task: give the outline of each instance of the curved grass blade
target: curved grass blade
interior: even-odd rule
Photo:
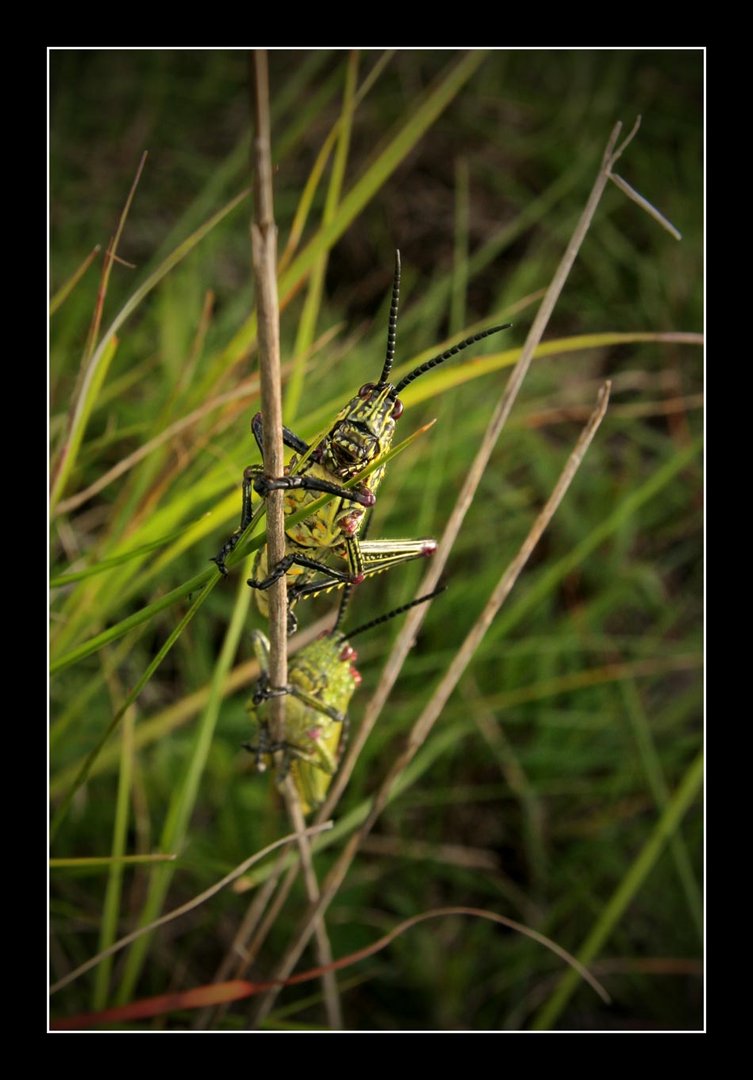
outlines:
[[[60,574],[50,579],[50,587],[54,588],[69,584],[89,578],[151,551],[161,548],[185,532],[185,527],[181,526],[156,540],[144,544],[125,552],[103,560],[83,570]]]
[[[216,583],[216,579],[208,581],[185,615],[171,633],[165,643],[154,658],[132,691],[128,694],[99,741],[86,758],[76,779],[54,816],[50,828],[50,841],[53,841],[65,817],[76,792],[85,781],[93,764],[102,748],[119,724],[129,706],[135,701],[139,694],[170,650],[175,642],[208,596]]]
[[[82,262],[67,281],[60,287],[50,300],[49,311],[50,317],[59,309],[81,279],[87,270],[101,250],[101,245],[97,244]]]

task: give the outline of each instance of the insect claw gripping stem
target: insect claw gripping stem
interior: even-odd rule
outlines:
[[[298,490],[337,495],[359,504],[367,508],[372,507],[376,500],[375,495],[367,490],[347,489],[340,485],[312,478],[306,475],[296,476],[286,476],[275,478],[261,474],[256,477],[253,485],[256,492],[265,498],[272,490]]]
[[[274,687],[269,684],[268,676],[265,672],[259,679],[252,699],[255,705],[261,704],[264,701],[277,697],[281,697],[289,694],[292,692],[290,683],[280,687]]]
[[[241,521],[239,526],[223,545],[218,554],[208,561],[214,561],[223,577],[227,575],[226,559],[236,547],[242,534],[250,523],[252,518],[251,489],[258,470],[257,466],[249,466],[244,469],[242,488],[242,506]]]

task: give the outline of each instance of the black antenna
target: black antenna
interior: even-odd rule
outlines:
[[[428,601],[445,591],[446,586],[441,586],[430,593],[416,599],[394,610],[380,616],[369,622],[358,627],[354,630],[347,633],[348,640],[357,635],[403,613],[411,608]]]
[[[401,271],[400,252],[396,248],[395,257],[395,265],[392,298],[388,326],[387,346],[385,362],[377,387],[381,388],[386,385],[394,362],[396,343],[396,331]]]
[[[422,374],[453,356],[464,349],[490,335],[511,327],[513,324],[505,324],[486,329],[466,339],[439,355],[427,361],[402,379],[395,388],[395,394],[399,393],[407,385]]]
[[[352,583],[348,583],[344,587],[335,623],[329,635],[334,636],[343,619],[346,610],[354,587]]]

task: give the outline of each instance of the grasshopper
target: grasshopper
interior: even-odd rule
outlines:
[[[351,590],[346,586],[334,626],[290,659],[288,670],[289,684],[281,688],[270,687],[268,673],[270,644],[265,635],[257,630],[253,632],[254,650],[262,672],[247,708],[256,728],[257,745],[243,744],[254,756],[257,771],[264,772],[273,760],[272,755],[280,750],[282,756],[277,768],[277,781],[281,784],[290,771],[305,814],[317,808],[324,800],[345,748],[349,724],[347,712],[351,699],[362,678],[354,664],[357,654],[350,643],[350,639],[429,600],[443,591],[443,587],[361,625],[347,634],[339,629]],[[289,695],[286,705],[284,739],[274,741],[262,707],[271,697]]]
[[[282,477],[267,477],[261,464],[244,469],[241,524],[213,559],[221,573],[227,573],[225,561],[252,520],[252,490],[264,498],[273,490],[286,490],[286,517],[296,513],[324,493],[338,496],[310,517],[286,529],[286,554],[273,568],[268,566],[266,547],[257,554],[250,586],[260,591],[256,598],[259,608],[266,616],[268,608],[262,593],[284,574],[289,574],[289,607],[301,598],[359,582],[398,563],[430,554],[437,548],[434,540],[358,541],[366,509],[374,505],[386,465],[378,465],[365,479],[350,489],[343,487],[391,448],[396,424],[405,409],[398,395],[412,381],[483,338],[507,328],[511,323],[487,328],[425,362],[394,385],[389,380],[395,356],[401,265],[397,250],[384,365],[377,383],[365,382],[335,418],[332,424],[309,445],[287,427],[283,427],[283,443],[295,451]],[[252,431],[263,457],[263,421],[258,412],[252,420]],[[347,563],[347,569],[339,569],[324,560],[333,555]]]
[[[256,597],[258,607],[263,616],[268,617],[268,605],[264,591],[284,574],[288,573],[288,631],[294,633],[297,623],[292,607],[297,600],[360,582],[395,565],[432,554],[436,549],[436,541],[430,538],[417,539],[359,540],[356,534],[362,527],[366,509],[374,505],[375,497],[365,483],[359,488],[346,489],[327,479],[324,470],[310,461],[313,449],[322,439],[309,446],[283,426],[283,441],[303,456],[299,459],[294,454],[282,480],[291,484],[270,480],[259,465],[247,466],[243,478],[243,506],[240,526],[213,559],[222,573],[226,574],[225,561],[252,520],[251,490],[265,495],[276,488],[289,489],[285,504],[286,519],[322,493],[339,495],[313,516],[286,529],[286,555],[269,574],[266,545],[258,551],[253,564],[254,577],[247,581],[250,586],[259,590]],[[261,414],[257,412],[252,421],[252,431],[263,456],[263,431]],[[323,558],[332,553],[348,563],[349,571],[324,563]],[[316,469],[314,474],[291,475],[288,471],[302,464],[304,469]],[[384,472],[383,466],[368,476],[367,482],[378,472]]]

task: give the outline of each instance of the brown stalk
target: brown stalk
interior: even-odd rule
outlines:
[[[253,53],[252,76],[255,137],[253,141],[254,219],[251,226],[252,254],[257,300],[265,471],[269,476],[278,477],[284,474],[280,377],[279,313],[276,264],[277,230],[274,220],[267,56],[263,49]],[[287,586],[284,574],[269,590],[270,653],[269,677],[272,687],[287,686]],[[287,808],[297,839],[309,902],[317,903],[319,893],[302,811],[292,780],[288,775],[283,788]],[[267,534],[268,566],[274,566],[285,556],[284,495],[283,491],[271,491],[267,501]],[[330,971],[323,976],[322,982],[330,1027],[337,1029],[343,1027],[335,974]],[[285,696],[271,698],[270,707],[273,740],[282,742],[285,731]],[[319,962],[322,967],[331,963],[332,954],[323,918],[318,918],[315,923]]]

